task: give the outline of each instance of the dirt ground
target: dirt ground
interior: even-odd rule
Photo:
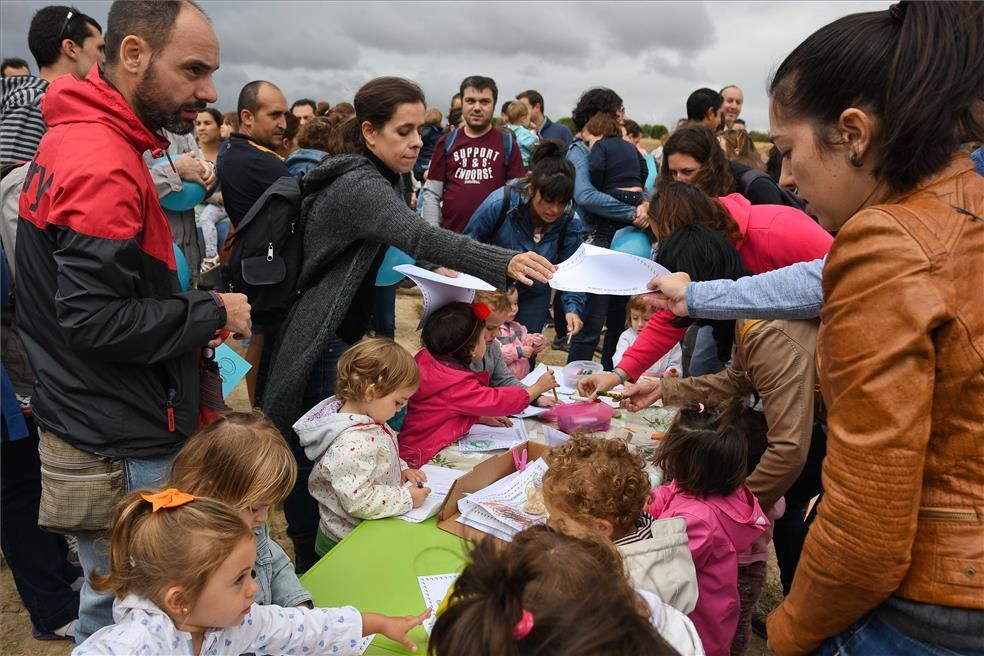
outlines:
[[[0,563],[0,656],[68,656],[74,644],[66,641],[48,642],[35,640],[32,636],[29,617],[22,605],[6,563]],[[422,300],[416,288],[405,289],[401,288],[397,294],[396,340],[413,353],[420,348],[419,335],[415,330],[422,310]],[[759,605],[766,612],[778,605],[782,597],[774,555],[770,557],[768,576]],[[293,547],[285,534],[285,522],[282,511],[278,508],[271,515],[271,533],[291,556]],[[228,400],[236,410],[247,410],[249,406],[244,387],[242,383]],[[566,363],[566,352],[547,350],[538,358],[547,364],[561,366]],[[747,652],[748,656],[765,656],[772,653],[765,647],[765,641],[753,635]],[[548,343],[553,337],[552,329],[548,334]],[[231,343],[237,350],[241,350],[238,344]]]

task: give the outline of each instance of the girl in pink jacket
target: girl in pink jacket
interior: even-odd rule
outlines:
[[[666,434],[656,463],[672,483],[654,489],[649,511],[655,518],[685,517],[687,524],[688,541],[696,571],[698,590],[697,605],[689,616],[696,627],[708,656],[729,656],[739,619],[738,559],[771,525],[756,498],[744,482],[746,476],[749,438],[754,429],[752,411],[739,399],[717,407],[709,407],[699,404],[697,408],[681,410]]]
[[[415,357],[420,373],[420,387],[408,402],[408,411],[399,437],[400,457],[412,467],[417,468],[427,462],[443,448],[459,439],[481,418],[508,416],[523,410],[539,395],[557,386],[553,373],[544,374],[534,385],[527,388],[509,386],[497,388],[489,387],[489,371],[475,372],[468,368],[484,356],[489,338],[486,323],[491,310],[483,303],[451,303],[437,310],[427,319],[422,332],[423,348]]]
[[[515,286],[511,286],[505,293],[510,305],[507,320],[499,327],[498,341],[503,354],[503,358],[507,366],[516,378],[522,380],[530,371],[530,358],[542,352],[546,346],[546,339],[542,333],[530,333],[527,327],[515,321],[519,310],[518,291]]]

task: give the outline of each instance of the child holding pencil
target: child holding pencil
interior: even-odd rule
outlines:
[[[314,551],[322,557],[362,521],[400,515],[422,504],[431,490],[424,486],[426,475],[416,469],[412,469],[399,457],[396,433],[386,424],[404,405],[418,387],[419,377],[416,363],[405,349],[388,338],[363,339],[343,354],[338,362],[336,395],[324,400],[306,413],[293,426],[308,457],[315,463],[308,482],[310,494],[319,502],[320,519]]]
[[[552,373],[545,374],[528,388],[510,386],[493,388],[489,386],[489,371],[476,372],[469,369],[470,365],[483,359],[487,346],[486,320],[490,313],[489,306],[479,303],[452,303],[438,309],[426,320],[422,333],[423,348],[414,356],[420,371],[420,387],[410,399],[406,419],[399,437],[400,455],[410,466],[417,467],[427,462],[443,448],[462,437],[482,417],[508,416],[524,409],[541,394],[556,387],[556,381]]]

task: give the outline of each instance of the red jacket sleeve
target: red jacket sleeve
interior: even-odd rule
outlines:
[[[461,413],[477,417],[486,416],[508,416],[521,411],[527,407],[530,401],[529,394],[524,387],[507,386],[495,388],[480,384],[476,381],[469,381],[464,384],[449,388],[447,398],[447,406],[455,408]]]
[[[682,339],[686,331],[686,327],[680,328],[671,324],[676,315],[664,310],[659,310],[653,314],[638,337],[626,352],[616,366],[626,372],[631,380],[637,380],[649,367],[660,359]]]

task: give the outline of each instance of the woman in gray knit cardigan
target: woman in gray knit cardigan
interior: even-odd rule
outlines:
[[[369,82],[355,95],[356,116],[335,129],[333,154],[305,176],[303,263],[298,286],[305,291],[282,324],[264,396],[264,409],[291,444],[299,465],[297,483],[284,503],[289,535],[294,542],[299,570],[311,560],[318,521],[318,506],[306,490],[311,467],[290,426],[308,409],[334,392],[337,358],[351,344],[363,337],[369,326],[375,277],[387,245],[395,246],[413,257],[478,276],[499,288],[506,288],[507,276],[527,285],[548,280],[556,267],[535,252],[519,253],[480,243],[462,235],[429,225],[408,208],[397,190],[400,175],[411,170],[421,146],[419,130],[424,125],[425,103],[423,92],[415,83],[396,77],[381,77]]]

